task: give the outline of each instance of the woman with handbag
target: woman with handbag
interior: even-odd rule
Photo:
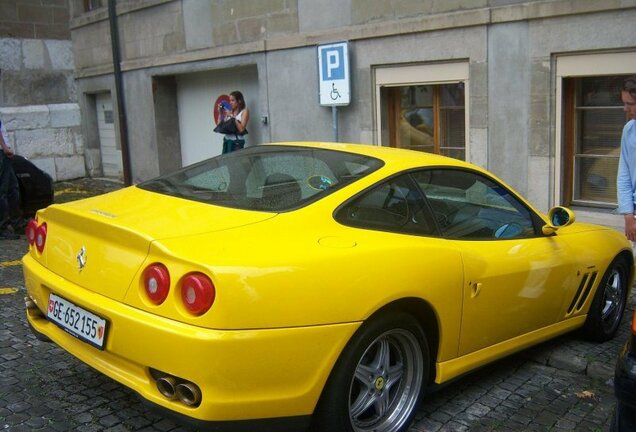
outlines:
[[[246,106],[244,98],[240,91],[234,91],[230,93],[230,110],[226,112],[224,107],[220,105],[219,109],[224,113],[223,119],[215,129],[216,132],[224,133],[222,153],[227,153],[244,148],[245,142],[244,136],[248,133],[246,127],[249,120],[249,111]]]

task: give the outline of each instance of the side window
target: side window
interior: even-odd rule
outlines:
[[[531,213],[523,204],[506,189],[492,180],[478,173],[456,169],[433,169],[414,173],[413,177],[423,192],[439,227],[445,237],[459,239],[502,239],[531,237],[537,235]]]
[[[420,191],[408,176],[404,175],[379,184],[356,198],[337,211],[335,217],[337,221],[345,225],[370,229],[420,235],[426,235],[435,233],[434,223],[430,215],[426,210]]]

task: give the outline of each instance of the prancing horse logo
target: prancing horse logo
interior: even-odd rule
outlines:
[[[86,250],[84,246],[82,246],[79,253],[78,253],[76,257],[78,264],[78,271],[81,272],[85,266],[87,261]]]

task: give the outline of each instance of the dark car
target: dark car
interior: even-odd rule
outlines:
[[[33,217],[38,209],[44,208],[53,203],[54,198],[53,183],[51,176],[36,166],[23,156],[14,155],[10,160],[19,183],[21,208],[24,217]]]
[[[616,432],[621,432],[636,431],[636,313],[632,321],[631,332],[626,343],[621,351],[616,365],[614,385],[615,393],[617,400],[615,416],[612,422],[610,430]]]

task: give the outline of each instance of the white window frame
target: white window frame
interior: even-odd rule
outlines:
[[[555,150],[555,163],[553,189],[554,205],[562,202],[562,188],[564,180],[562,176],[563,148],[565,144],[563,140],[563,108],[562,104],[563,92],[563,79],[568,78],[613,75],[624,75],[636,73],[636,52],[626,52],[603,53],[572,55],[560,55],[556,57],[556,123],[555,134],[558,143]],[[574,179],[570,179],[573,185]]]
[[[465,108],[465,149],[466,161],[470,160],[470,153],[469,144],[470,140],[469,131],[470,106],[469,79],[469,63],[467,61],[431,64],[378,66],[374,70],[375,102],[375,122],[377,126],[375,132],[377,146],[389,145],[382,142],[382,132],[383,128],[381,110],[381,87],[397,87],[415,85],[438,85],[443,84],[464,83]]]

